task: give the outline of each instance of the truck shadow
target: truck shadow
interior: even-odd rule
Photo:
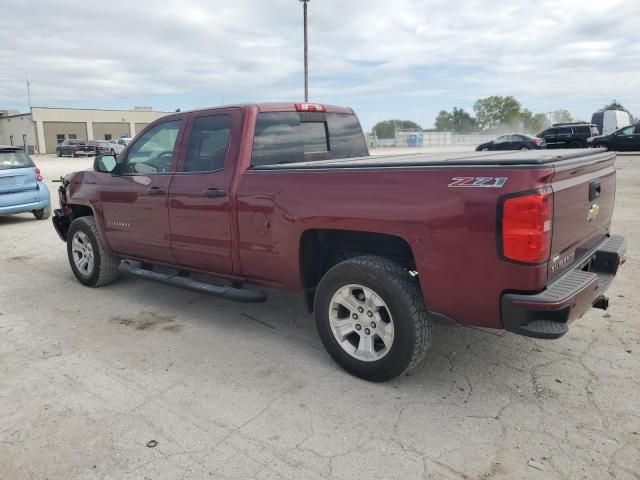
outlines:
[[[141,305],[153,305],[156,312],[175,313],[175,323],[181,325],[184,331],[188,331],[190,323],[196,322],[205,328],[220,326],[222,331],[216,335],[229,334],[230,338],[241,334],[264,337],[273,341],[284,342],[291,354],[313,357],[313,361],[324,362],[324,367],[335,369],[335,374],[346,375],[325,352],[316,332],[313,315],[308,313],[302,295],[275,290],[268,290],[268,301],[263,304],[242,304],[124,276],[113,288],[115,295],[132,295],[140,301]],[[529,339],[498,330],[481,329],[470,327],[453,327],[434,325],[431,348],[424,362],[410,374],[390,383],[423,388],[435,383],[464,384],[467,390],[472,385],[508,372],[512,378],[520,378],[522,383],[529,383],[531,368],[559,355],[558,351],[565,348],[558,341],[552,342]],[[294,357],[290,362],[297,363]]]

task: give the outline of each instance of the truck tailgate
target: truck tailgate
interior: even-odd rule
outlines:
[[[588,156],[575,161],[557,163],[551,185],[554,193],[554,214],[551,253],[548,268],[549,281],[555,279],[588,252],[609,233],[615,198],[616,179],[614,166],[615,154],[611,153],[606,155]]]

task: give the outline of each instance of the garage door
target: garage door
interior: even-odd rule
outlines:
[[[63,140],[70,139],[87,140],[87,130],[85,122],[43,122],[43,127],[45,139],[45,149],[46,153],[55,153],[57,145]]]
[[[135,123],[135,134],[137,134],[141,132],[149,123]]]
[[[130,137],[130,124],[126,122],[93,122],[93,132],[94,140],[116,140],[122,136]]]

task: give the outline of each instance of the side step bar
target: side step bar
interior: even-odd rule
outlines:
[[[196,281],[190,278],[177,275],[168,275],[137,267],[124,260],[120,266],[120,271],[126,274],[141,278],[182,288],[200,293],[204,293],[215,296],[238,302],[249,303],[262,303],[266,301],[267,296],[265,291],[258,289],[247,289],[237,288],[230,286],[218,286]]]

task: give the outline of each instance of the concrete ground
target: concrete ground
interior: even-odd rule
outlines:
[[[436,328],[431,353],[414,374],[381,385],[355,379],[338,368],[324,351],[300,296],[271,291],[267,305],[242,305],[127,277],[108,287],[90,290],[76,282],[68,266],[65,248],[48,221],[37,221],[30,215],[0,217],[0,479],[6,479],[305,479],[638,479],[640,470],[640,178],[640,156],[619,157],[618,193],[613,231],[628,237],[629,258],[609,292],[613,304],[607,313],[594,310],[575,323],[564,338],[554,341],[538,341],[504,333],[467,328]],[[46,157],[37,160],[47,180],[74,169],[88,168],[92,160]]]

